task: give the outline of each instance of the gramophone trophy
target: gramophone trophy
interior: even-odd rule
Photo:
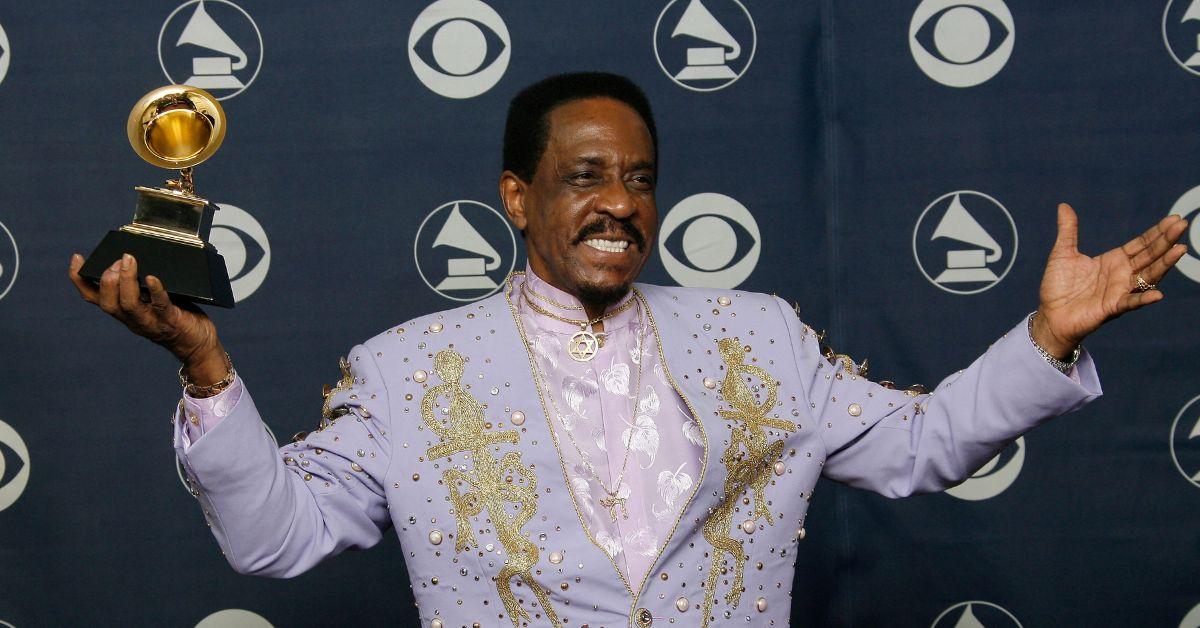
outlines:
[[[151,165],[179,170],[179,179],[166,181],[166,188],[135,187],[138,197],[133,222],[109,233],[89,256],[80,272],[81,276],[98,282],[104,271],[126,252],[137,258],[139,276],[155,275],[172,296],[184,300],[230,308],[235,306],[224,260],[212,244],[207,242],[216,207],[194,193],[193,167],[211,157],[222,143],[226,130],[225,115],[217,99],[204,90],[184,85],[173,85],[154,90],[140,99],[132,110],[127,122],[128,138],[135,152]]]

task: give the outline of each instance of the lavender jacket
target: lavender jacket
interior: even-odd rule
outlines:
[[[788,625],[796,543],[803,541],[805,515],[819,475],[894,497],[940,490],[964,480],[1020,434],[1101,394],[1092,359],[1082,355],[1073,377],[1064,376],[1038,356],[1022,322],[971,364],[926,395],[890,389],[864,379],[850,360],[824,357],[816,334],[780,299],[754,293],[641,285],[668,378],[703,431],[706,463],[647,578],[629,583],[583,524],[561,456],[540,401],[517,316],[504,295],[406,322],[355,347],[343,364],[343,379],[327,394],[320,427],[301,441],[276,449],[248,392],[217,426],[185,451],[176,428],[177,453],[223,553],[238,572],[280,577],[296,575],[344,549],[374,546],[390,526],[400,536],[423,627],[514,626]]]

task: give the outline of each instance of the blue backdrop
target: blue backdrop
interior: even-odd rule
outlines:
[[[738,287],[783,295],[841,351],[870,360],[874,377],[930,385],[963,366],[1037,304],[1037,282],[1054,235],[1056,202],[1079,209],[1085,253],[1113,248],[1172,211],[1192,219],[1200,208],[1200,1],[893,0],[885,2],[702,0],[591,2],[481,0],[284,2],[263,0],[80,2],[45,0],[0,6],[0,626],[77,625],[408,625],[416,619],[401,550],[393,537],[371,552],[343,555],[290,582],[238,576],[226,564],[174,469],[168,420],[179,395],[171,357],[81,302],[65,278],[67,262],[131,217],[135,185],[159,185],[168,175],[135,157],[122,129],[132,103],[155,86],[188,81],[222,97],[230,128],[222,151],[196,170],[197,191],[221,206],[211,239],[226,257],[239,304],[213,317],[270,427],[280,440],[317,425],[322,384],[337,380],[336,360],[348,347],[399,321],[484,296],[525,256],[500,216],[497,183],[505,107],[517,90],[551,73],[589,69],[625,73],[645,88],[655,108],[660,135],[661,248],[642,278],[653,283]],[[817,490],[797,562],[793,623],[838,626],[1200,626],[1200,384],[1193,356],[1199,348],[1200,258],[1191,252],[1164,285],[1166,302],[1111,324],[1088,340],[1107,392],[1101,401],[1026,435],[965,483],[946,493],[895,501],[825,483]],[[1184,238],[1200,248],[1200,226]]]

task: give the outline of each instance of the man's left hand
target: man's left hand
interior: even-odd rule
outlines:
[[[1176,243],[1188,227],[1187,221],[1176,215],[1169,215],[1144,233],[1121,246],[1092,258],[1078,250],[1078,217],[1068,204],[1059,204],[1058,209],[1058,233],[1040,287],[1040,302],[1033,329],[1033,339],[1053,355],[1065,360],[1085,337],[1106,322],[1128,312],[1164,299],[1163,293],[1155,288],[1147,289],[1138,283],[1139,275],[1147,285],[1156,286],[1186,251],[1186,245]]]

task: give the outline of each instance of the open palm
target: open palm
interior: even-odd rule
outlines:
[[[1063,356],[1108,320],[1162,299],[1164,294],[1156,289],[1141,290],[1137,281],[1138,275],[1149,285],[1157,284],[1186,252],[1186,246],[1176,243],[1187,228],[1187,221],[1176,215],[1167,216],[1150,229],[1121,246],[1093,258],[1078,250],[1078,218],[1070,205],[1062,204],[1058,208],[1058,235],[1050,255],[1040,288],[1039,324],[1034,336],[1048,350]]]

